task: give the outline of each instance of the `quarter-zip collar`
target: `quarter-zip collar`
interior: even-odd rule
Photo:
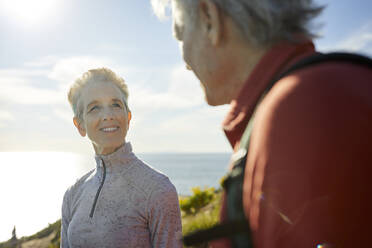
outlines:
[[[114,152],[110,154],[106,155],[95,155],[96,165],[97,170],[96,174],[100,182],[100,184],[93,202],[90,214],[89,215],[90,218],[93,218],[97,202],[99,198],[102,189],[104,185],[107,174],[122,174],[126,172],[130,167],[130,163],[135,157],[132,151],[131,143],[124,143],[124,145]]]
[[[95,155],[96,165],[98,175],[102,175],[103,166],[103,162],[105,163],[106,171],[107,174],[123,173],[129,169],[130,165],[130,163],[135,157],[134,153],[132,151],[132,147],[130,143],[126,141],[119,149],[112,153],[107,155]]]

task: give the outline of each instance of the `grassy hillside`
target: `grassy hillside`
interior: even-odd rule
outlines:
[[[193,194],[190,196],[184,197],[180,197],[180,205],[182,216],[183,235],[187,234],[198,229],[202,229],[207,228],[217,223],[220,209],[221,191],[216,191],[212,188],[208,188],[202,189],[198,187],[192,188]],[[61,221],[59,220],[31,236],[18,239],[11,239],[0,244],[0,248],[57,248],[60,244],[60,239]],[[196,247],[201,248],[207,247],[206,244],[202,244]]]
[[[31,236],[25,237],[18,239],[11,239],[7,241],[0,244],[0,248],[55,248],[59,247],[60,234],[61,226],[61,222],[62,221],[58,220],[44,229]]]

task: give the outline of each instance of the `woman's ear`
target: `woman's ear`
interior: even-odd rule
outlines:
[[[79,132],[82,137],[85,137],[86,135],[86,131],[82,124],[82,123],[79,118],[75,117],[73,118],[73,122],[75,126]]]
[[[128,126],[129,126],[132,116],[131,111],[128,111]]]

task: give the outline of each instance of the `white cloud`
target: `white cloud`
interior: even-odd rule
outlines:
[[[80,77],[83,73],[93,68],[106,67],[110,67],[111,63],[109,60],[101,58],[85,56],[78,56],[74,57],[65,58],[61,59],[56,62],[48,75],[48,78],[59,82],[59,86],[61,91],[65,92],[67,94],[69,88],[76,78]]]
[[[169,8],[168,3],[169,5],[169,0],[151,0],[151,2],[153,9],[154,12],[160,20],[164,21],[169,19],[169,13],[166,13],[170,11]]]
[[[148,117],[147,122],[135,123],[131,126],[128,137],[141,152],[167,152],[171,151],[180,152],[229,152],[231,149],[222,131],[221,123],[229,107],[225,106],[215,107],[205,106],[197,108],[195,110],[176,115],[169,114],[165,117],[162,117],[162,121],[158,122],[150,120]]]
[[[366,24],[359,29],[354,32],[346,37],[346,38],[335,44],[331,44],[322,46],[321,45],[319,49],[326,52],[329,51],[342,50],[346,51],[364,53],[368,54],[372,57],[372,22]]]
[[[338,46],[339,49],[343,49],[352,51],[357,52],[365,52],[372,53],[372,31],[369,33],[362,33],[357,36],[353,37],[351,37],[346,40]]]
[[[124,77],[125,80],[128,74],[139,75],[141,78],[140,69],[123,65],[118,65],[113,61],[109,59],[103,57],[83,56],[73,56],[75,57],[62,58],[56,61],[50,70],[47,76],[48,80],[54,80],[58,82],[60,90],[67,94],[69,88],[73,82],[85,72],[91,69],[104,67],[108,68],[112,70],[118,75]]]
[[[204,98],[202,90],[200,86],[200,82],[199,81],[192,71],[186,69],[184,65],[179,65],[172,70],[171,77],[170,93],[178,95],[181,98],[187,99],[188,101],[193,103],[193,105],[204,104]]]
[[[53,109],[53,112],[56,116],[70,124],[72,123],[73,114],[72,110],[67,108],[67,106],[63,108],[62,107],[58,107]]]
[[[48,72],[48,70],[42,69],[38,69],[18,68],[11,68],[9,69],[1,69],[0,72],[0,79],[5,78],[25,78],[30,77],[45,76]]]
[[[184,66],[177,65],[170,72],[169,85],[165,91],[160,92],[156,91],[151,87],[144,85],[140,86],[134,85],[130,87],[130,98],[129,100],[134,109],[138,109],[142,112],[143,111],[158,109],[166,110],[183,109],[199,106],[204,104],[202,88],[200,88],[198,79],[194,76],[192,72],[186,70]]]
[[[21,77],[0,77],[0,99],[7,102],[11,103],[22,104],[33,104],[37,105],[42,104],[59,104],[63,102],[65,97],[61,92],[56,90],[39,88],[31,85],[29,79]]]
[[[49,67],[53,65],[58,61],[58,57],[54,56],[47,56],[33,61],[25,62],[24,65],[28,67],[36,67],[34,68],[41,67]]]
[[[0,120],[11,121],[15,120],[14,116],[9,112],[2,110],[0,110]]]
[[[176,109],[190,107],[195,105],[195,103],[188,99],[184,97],[180,97],[180,94],[175,94],[169,91],[160,93],[152,90],[148,88],[142,88],[132,87],[130,99],[130,103],[132,107],[138,108],[145,109],[143,110],[150,109],[152,110],[157,109]]]
[[[48,78],[55,80],[59,82],[63,85],[71,85],[76,78],[81,76],[85,72],[93,68],[105,67],[112,68],[112,63],[109,59],[95,57],[85,56],[77,56],[75,57],[63,58],[58,60],[53,66],[53,67],[48,75]]]
[[[0,110],[0,128],[6,127],[8,124],[10,122],[15,120],[14,116],[9,112],[4,110]]]
[[[89,69],[104,66],[109,67],[112,63],[108,60],[100,58],[83,56],[79,57],[61,58],[59,59],[53,56],[49,56],[25,64],[25,67],[13,68],[0,70],[0,99],[11,103],[22,104],[42,105],[43,104],[56,105],[65,104],[67,100],[67,91],[73,80]],[[47,87],[42,87],[41,85],[45,85]]]
[[[15,119],[15,118],[12,113],[8,112],[9,111],[0,110],[0,128],[2,128],[8,126],[9,122],[14,121]]]
[[[175,117],[160,124],[160,128],[166,130],[171,130],[171,132],[188,133],[198,132],[198,130],[201,130],[203,134],[214,133],[216,129],[221,131],[221,124],[224,117],[229,107],[227,105],[223,106],[215,107],[205,106],[197,109],[186,114]]]

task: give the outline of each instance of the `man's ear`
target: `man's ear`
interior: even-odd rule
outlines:
[[[73,122],[75,126],[79,132],[82,137],[85,137],[86,135],[86,131],[82,124],[82,122],[78,119],[80,118],[74,117],[73,120]]]
[[[223,29],[222,28],[222,17],[218,8],[216,4],[211,0],[201,0],[199,4],[199,9],[202,27],[204,29],[208,32],[208,37],[211,43],[211,44],[215,46],[219,44],[222,34]]]

